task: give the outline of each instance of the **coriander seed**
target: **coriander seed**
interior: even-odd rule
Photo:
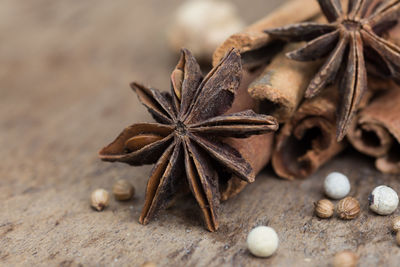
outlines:
[[[348,251],[343,251],[338,253],[334,256],[333,263],[333,267],[354,267],[357,265],[358,257],[354,252]]]
[[[355,198],[351,197],[347,197],[341,200],[340,200],[337,206],[337,211],[339,218],[348,220],[356,218],[359,215],[360,211],[360,207],[359,203]]]
[[[334,211],[334,206],[332,202],[326,199],[322,199],[315,203],[314,202],[315,207],[315,211],[316,215],[320,218],[329,218],[333,215]]]
[[[400,216],[398,216],[392,219],[392,230],[395,232],[399,232],[400,230]]]
[[[112,193],[113,192],[115,199],[122,201],[128,200],[132,198],[134,194],[135,191],[133,186],[132,185],[132,184],[125,180],[121,180],[123,179],[119,180],[113,185]]]
[[[153,262],[146,262],[142,264],[141,267],[157,267],[157,265]]]
[[[396,242],[399,247],[400,245],[400,230],[398,233],[397,231],[396,238]]]
[[[109,203],[109,192],[103,189],[97,189],[93,191],[91,195],[91,206],[98,211],[102,211],[105,207],[107,207]]]

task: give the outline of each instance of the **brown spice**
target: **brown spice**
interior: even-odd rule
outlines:
[[[358,257],[354,252],[345,250],[345,251],[340,252],[335,255],[333,261],[333,267],[354,267],[356,266],[358,261]]]
[[[213,66],[217,65],[227,52],[233,47],[239,50],[242,56],[242,62],[245,68],[252,68],[252,67],[265,64],[266,60],[264,60],[270,56],[264,54],[265,50],[270,51],[270,48],[276,47],[275,46],[276,41],[263,31],[267,28],[279,27],[289,23],[295,23],[312,19],[318,15],[320,10],[317,1],[313,0],[290,0],[281,5],[281,6],[263,18],[248,27],[243,31],[231,36],[216,49],[213,55]]]
[[[287,54],[289,58],[301,61],[309,61],[328,56],[326,61],[309,84],[305,94],[309,98],[315,96],[325,87],[334,81],[339,72],[344,74],[339,83],[341,98],[338,115],[337,139],[342,140],[352,119],[367,88],[367,73],[365,64],[364,53],[369,56],[365,59],[373,66],[377,66],[371,72],[400,80],[400,47],[380,37],[382,33],[395,26],[399,18],[400,1],[388,1],[375,5],[377,1],[363,1],[359,0],[349,1],[348,9],[343,11],[340,1],[332,0],[326,1],[319,1],[320,7],[328,21],[328,24],[321,23],[307,22],[266,30],[271,36],[291,41],[309,41],[305,46]],[[342,67],[344,71],[339,71]]]
[[[299,108],[294,115],[281,129],[276,138],[276,142],[272,158],[272,166],[277,175],[283,178],[291,179],[307,177],[314,172],[321,166],[344,149],[345,145],[343,142],[337,143],[334,131],[336,126],[336,113],[337,97],[335,88],[326,89],[322,94],[314,98],[306,100]]]
[[[360,207],[359,203],[355,198],[351,197],[347,197],[341,200],[340,200],[337,206],[337,213],[339,217],[339,218],[347,220],[353,219],[357,217],[359,215],[360,211]]]
[[[240,56],[236,50],[231,50],[221,62],[203,79],[199,66],[189,51],[184,49],[181,58],[171,76],[171,94],[166,94],[135,83],[131,85],[138,95],[140,100],[148,109],[158,123],[145,123],[135,124],[127,128],[119,135],[115,141],[100,151],[99,155],[102,160],[123,162],[133,165],[138,165],[155,163],[147,186],[145,203],[139,221],[143,224],[147,224],[157,211],[167,206],[173,195],[187,185],[200,206],[208,230],[213,231],[218,230],[218,210],[220,198],[219,183],[221,167],[227,172],[232,173],[246,182],[254,182],[255,175],[249,163],[233,148],[216,137],[230,137],[243,138],[276,130],[278,126],[277,121],[272,116],[258,115],[250,110],[227,115],[221,115],[229,109],[234,99],[235,93],[239,85],[242,71]],[[138,150],[131,150],[131,142],[138,136],[150,136],[139,140],[151,140]],[[151,138],[158,135],[163,138]]]
[[[391,227],[394,232],[399,232],[400,230],[400,216],[398,216],[392,219]]]
[[[265,134],[252,136],[246,139],[230,138],[225,138],[224,142],[236,149],[251,166],[255,174],[258,174],[267,164],[271,157],[273,148],[274,132]],[[248,109],[251,109],[257,112],[258,110],[258,102],[250,96],[247,90],[249,85],[259,74],[261,70],[254,71],[250,71],[243,69],[241,82],[234,101],[231,108],[225,113],[228,114],[233,113]],[[224,201],[236,195],[244,189],[248,183],[233,175],[227,182],[226,184],[221,184],[220,190],[221,194],[221,200]]]
[[[334,212],[334,206],[332,202],[330,200],[326,199],[322,199],[315,203],[314,204],[315,208],[315,212],[318,217],[323,219],[332,217],[332,216]]]
[[[157,264],[153,262],[146,262],[142,264],[141,267],[157,267]]]
[[[316,70],[318,65],[314,62],[295,62],[289,59],[285,56],[285,52],[292,50],[295,45],[289,44],[283,51],[279,53],[263,71],[250,85],[248,89],[250,95],[255,99],[261,101],[260,106],[260,111],[261,113],[265,112],[277,118],[279,122],[285,122],[292,117],[298,106],[303,99],[306,88],[309,81]]]
[[[363,153],[376,158],[375,164],[378,170],[384,173],[389,173],[396,174],[400,173],[400,151],[398,148],[400,145],[400,86],[392,85],[388,90],[384,91],[356,116],[355,120],[351,125],[349,129],[348,139],[357,150]]]
[[[131,183],[127,182],[129,181],[124,180],[120,179],[122,180],[118,180],[113,186],[112,191],[114,195],[114,196],[117,200],[124,201],[131,199],[133,197],[135,190]]]

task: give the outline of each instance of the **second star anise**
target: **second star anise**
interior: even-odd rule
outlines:
[[[341,0],[318,0],[321,9],[328,21],[328,24],[310,22],[306,22],[287,26],[280,28],[265,30],[268,34],[291,41],[309,41],[304,47],[287,54],[289,58],[301,61],[309,61],[327,56],[327,59],[310,83],[306,91],[306,97],[313,97],[322,89],[335,80],[338,73],[343,73],[339,83],[339,88],[341,96],[341,102],[338,112],[338,124],[337,137],[340,141],[344,136],[363,95],[367,89],[367,73],[365,61],[373,66],[375,71],[388,73],[395,80],[400,81],[400,48],[394,44],[384,39],[380,35],[397,24],[400,16],[400,0],[383,1],[369,0],[349,0],[347,11],[342,11]]]
[[[235,175],[248,182],[254,181],[254,173],[251,167],[235,149],[221,141],[220,137],[236,137],[241,138],[277,130],[278,126],[277,121],[271,116],[259,115],[250,110],[222,116],[230,107],[234,99],[235,93],[240,83],[242,70],[240,56],[236,50],[231,50],[223,60],[203,78],[199,66],[189,51],[184,49],[181,54],[181,58],[171,76],[171,93],[163,93],[136,83],[130,85],[138,95],[140,101],[145,105],[157,123],[139,123],[126,128],[112,143],[101,150],[99,154],[102,160],[123,162],[133,165],[154,164],[147,186],[145,203],[139,221],[146,225],[157,211],[166,206],[176,192],[184,187],[188,187],[192,193],[200,207],[208,230],[213,231],[218,230],[218,219],[220,168]]]

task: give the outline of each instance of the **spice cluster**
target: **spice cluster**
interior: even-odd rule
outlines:
[[[133,166],[153,164],[147,185],[145,201],[139,221],[143,224],[149,223],[159,211],[170,205],[179,193],[189,192],[197,202],[199,212],[208,231],[217,231],[219,227],[219,208],[222,200],[226,200],[242,191],[246,184],[254,182],[256,175],[270,160],[275,173],[282,178],[291,179],[307,177],[351,144],[355,149],[374,158],[377,169],[383,172],[400,174],[400,124],[400,107],[400,50],[399,35],[400,1],[339,0],[309,1],[294,0],[263,20],[228,38],[213,54],[214,67],[205,76],[190,50],[182,49],[180,59],[171,74],[170,92],[162,92],[135,82],[130,85],[156,122],[136,123],[124,129],[115,140],[101,150],[99,156],[103,161],[127,163]],[[321,199],[315,202],[315,215],[322,219],[336,217],[343,220],[355,220],[362,211],[363,201],[368,201],[369,209],[380,215],[389,215],[396,211],[398,204],[397,192],[384,184],[373,189],[368,200],[359,201],[351,195],[351,184],[346,176],[336,172],[328,175],[323,183],[326,197],[339,201],[335,205],[331,200]],[[270,257],[278,248],[278,235],[272,227],[260,226],[249,232],[247,243],[250,253],[260,257]],[[112,189],[117,200],[130,200],[135,191],[127,181],[119,181]],[[349,250],[337,254],[333,261],[335,266],[355,266],[358,256]],[[108,191],[98,190],[91,195],[92,207],[102,211],[109,203]],[[400,219],[393,221],[393,230],[399,232]],[[344,7],[340,2],[348,2]],[[300,40],[307,43],[299,45]]]

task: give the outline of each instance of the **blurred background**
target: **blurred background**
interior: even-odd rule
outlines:
[[[42,101],[38,94],[44,94],[46,99],[67,97],[72,97],[73,93],[81,94],[83,90],[96,90],[100,92],[104,87],[123,88],[133,79],[138,79],[144,82],[151,82],[154,87],[168,87],[168,74],[178,59],[169,48],[167,36],[168,30],[177,18],[176,11],[186,2],[176,0],[160,1],[152,0],[148,1],[142,0],[127,1],[87,0],[54,1],[48,0],[27,1],[17,0],[1,0],[0,18],[1,60],[0,72],[2,101],[16,103],[9,91],[37,92],[31,100]],[[260,0],[236,1],[226,1],[239,11],[237,15],[245,25],[257,20],[282,1],[276,0],[270,1]],[[222,10],[220,14],[216,11],[202,18],[206,22],[218,16],[226,16]],[[19,101],[26,101],[22,95],[18,95]],[[210,26],[209,31],[213,30]]]

